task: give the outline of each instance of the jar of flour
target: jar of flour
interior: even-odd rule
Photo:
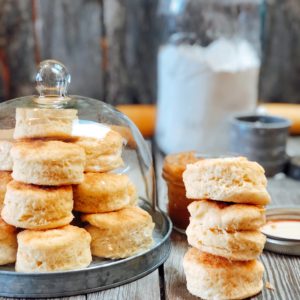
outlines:
[[[156,131],[156,140],[159,147],[164,153],[170,153],[193,150],[205,154],[219,154],[229,152],[229,136],[230,120],[234,115],[254,112],[256,107],[259,70],[260,66],[260,0],[161,0],[158,10],[162,41],[158,53],[158,111]]]

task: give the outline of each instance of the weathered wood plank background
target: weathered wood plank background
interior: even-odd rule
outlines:
[[[70,93],[83,95],[105,100],[113,104],[122,103],[154,103],[156,99],[156,54],[158,42],[155,17],[157,9],[158,0],[24,0],[20,1],[10,0],[0,0],[0,101],[19,96],[34,93],[34,78],[36,66],[41,59],[54,58],[64,62],[72,74]],[[269,101],[300,102],[300,85],[298,81],[300,77],[300,2],[296,0],[265,0],[266,11],[263,38],[263,60],[260,84],[260,98]]]

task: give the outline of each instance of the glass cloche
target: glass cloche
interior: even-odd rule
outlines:
[[[168,258],[170,251],[170,235],[172,226],[168,217],[158,209],[155,199],[155,180],[150,149],[137,128],[126,116],[109,105],[97,100],[79,96],[68,96],[67,90],[71,77],[64,65],[54,60],[47,60],[40,63],[36,78],[38,94],[10,100],[0,104],[0,232],[9,232],[4,242],[1,235],[0,248],[5,241],[6,252],[0,255],[0,296],[40,298],[84,294],[117,286],[140,278],[153,271]]]
[[[116,173],[126,173],[135,185],[140,199],[148,200],[155,207],[154,176],[151,153],[145,141],[136,126],[124,115],[109,105],[97,100],[80,96],[68,95],[67,92],[71,77],[66,67],[60,62],[53,60],[46,60],[40,63],[36,78],[38,95],[27,96],[10,100],[0,104],[0,125],[1,131],[0,136],[2,140],[35,138],[67,140],[72,142],[72,138],[84,137],[91,138],[104,138],[109,130],[119,133],[123,138],[123,151],[115,154],[108,149],[103,150],[107,161],[103,163],[113,166],[103,170]]]

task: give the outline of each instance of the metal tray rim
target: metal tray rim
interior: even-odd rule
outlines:
[[[102,286],[97,287],[93,288],[90,288],[80,291],[80,294],[79,293],[78,291],[62,293],[52,293],[48,294],[46,293],[42,295],[38,294],[31,294],[27,293],[26,295],[22,294],[14,294],[14,295],[6,293],[0,293],[1,296],[11,298],[28,298],[35,299],[36,297],[43,298],[47,298],[73,296],[85,294],[91,293],[103,290],[114,288],[134,281],[142,278],[148,275],[153,272],[162,264],[168,259],[171,249],[171,244],[169,241],[168,249],[167,254],[155,265],[152,268],[148,269],[141,273],[128,279],[114,283],[111,284],[104,287]],[[165,242],[168,242],[166,239]],[[21,274],[25,274],[27,273],[23,273]],[[46,274],[48,273],[44,273],[42,274]]]
[[[168,215],[163,211],[157,207],[154,208],[153,211],[159,212],[162,216],[163,215],[169,225],[168,231],[166,233],[163,239],[153,247],[149,249],[148,250],[130,257],[111,262],[107,265],[100,267],[102,268],[111,267],[109,266],[121,264],[128,261],[141,257],[150,252],[155,248],[159,247],[169,238],[172,231],[173,226],[171,221]],[[52,275],[54,276],[81,272],[100,269],[98,265],[82,269],[70,270],[65,271],[45,272],[18,272],[6,270],[1,270],[0,268],[0,274],[6,275],[17,276],[32,276],[32,277],[36,276],[40,277],[44,275],[48,277]]]
[[[141,199],[140,206],[151,214],[154,222],[158,227],[159,237],[150,249],[134,256],[124,259],[109,262],[106,264],[96,264],[84,269],[55,272],[41,273],[20,273],[13,270],[0,270],[0,287],[3,283],[3,288],[0,288],[0,296],[8,297],[27,298],[42,298],[59,297],[79,295],[104,290],[115,287],[134,281],[147,275],[155,270],[168,259],[171,249],[171,244],[170,235],[172,231],[172,223],[167,214],[157,207],[153,207],[145,200]]]

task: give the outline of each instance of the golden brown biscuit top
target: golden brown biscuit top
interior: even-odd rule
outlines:
[[[195,248],[190,248],[186,254],[186,255],[185,259],[189,261],[191,263],[199,264],[203,266],[208,268],[219,269],[229,269],[233,267],[237,267],[239,266],[245,268],[249,268],[249,270],[252,270],[254,265],[255,265],[255,261],[232,261],[222,257],[203,252]]]
[[[3,237],[6,234],[11,234],[16,233],[16,228],[4,222],[4,221],[0,216],[0,241],[2,236]]]
[[[75,144],[58,141],[53,141],[36,140],[32,141],[27,141],[19,142],[14,144],[11,150],[11,155],[13,159],[23,159],[27,161],[31,161],[29,160],[48,162],[69,158],[81,160],[85,160],[85,154],[83,149]]]
[[[5,187],[6,185],[6,184],[12,180],[11,173],[10,171],[0,171],[0,187],[4,185]]]
[[[20,191],[29,192],[33,192],[46,193],[48,194],[53,192],[53,193],[58,191],[65,192],[72,192],[72,187],[71,185],[61,186],[40,186],[31,184],[27,184],[13,180],[8,183],[7,188]]]
[[[106,135],[102,138],[84,137],[80,137],[75,140],[75,144],[76,144],[83,147],[87,153],[88,154],[92,154],[96,152],[98,155],[101,154],[103,155],[108,154],[113,154],[119,151],[122,147],[123,143],[123,139],[121,135],[117,132],[110,129],[109,130]]]
[[[130,148],[135,149],[137,145],[136,144],[135,138],[134,138],[130,128],[125,126],[113,125],[108,125],[110,128],[116,132],[117,132],[122,136],[126,143]]]
[[[82,221],[87,221],[92,225],[99,228],[104,229],[113,229],[111,230],[117,229],[121,230],[126,228],[128,226],[140,226],[145,224],[152,223],[152,218],[147,212],[142,209],[138,207],[128,207],[117,211],[104,213],[94,214],[87,214],[82,216]]]
[[[184,177],[192,171],[195,170],[200,173],[205,174],[211,180],[216,180],[216,182],[222,178],[226,178],[236,180],[242,180],[249,183],[249,184],[261,186],[266,186],[267,181],[263,167],[256,162],[250,161],[244,157],[227,157],[229,158],[224,158],[206,159],[200,160],[192,164],[188,164],[186,170],[183,175]],[[240,182],[235,182],[238,184]]]
[[[71,242],[85,240],[91,241],[91,238],[89,234],[85,229],[81,228],[71,225],[67,225],[62,227],[54,229],[46,230],[25,230],[19,233],[17,237],[18,238],[18,242],[22,241],[23,245],[41,248],[54,248],[64,246],[69,247]]]
[[[83,187],[86,189],[100,190],[101,194],[122,191],[127,189],[129,184],[130,184],[130,181],[128,176],[124,174],[104,173],[95,173],[89,172],[84,174],[84,179],[83,183],[80,184],[79,187]]]

